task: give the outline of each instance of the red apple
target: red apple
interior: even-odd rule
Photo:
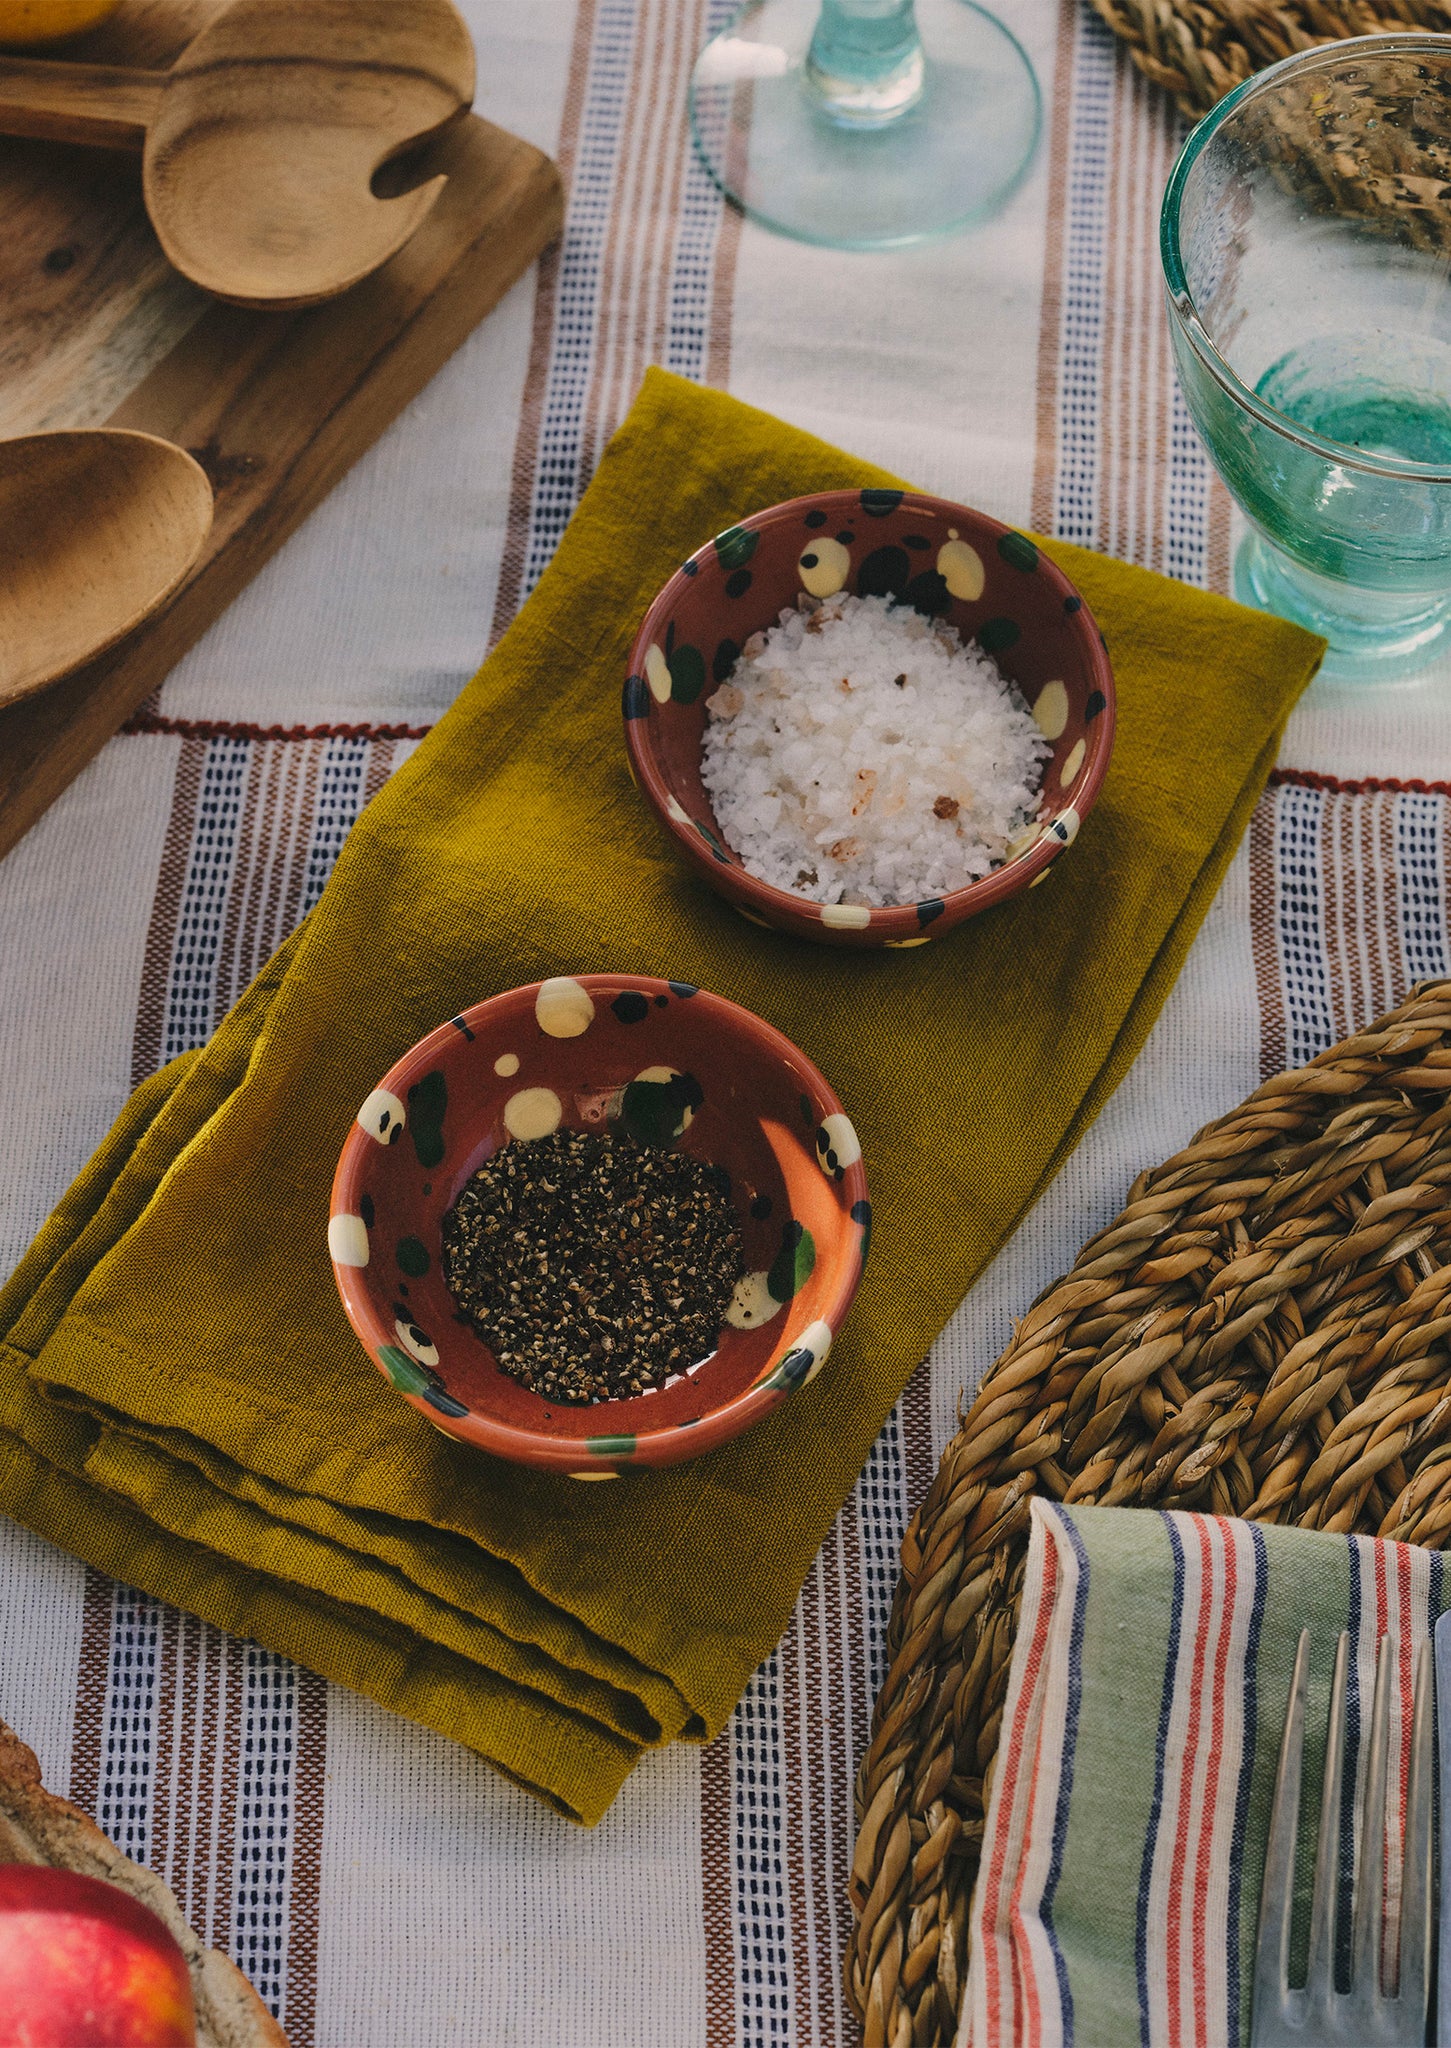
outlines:
[[[182,1952],[158,1916],[114,1885],[64,1870],[26,1864],[0,1865],[0,2048],[196,2048],[195,2017],[189,1974]]]

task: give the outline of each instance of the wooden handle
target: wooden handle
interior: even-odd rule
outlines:
[[[122,67],[0,56],[0,134],[125,150],[141,151],[148,126],[157,111],[167,74]]]

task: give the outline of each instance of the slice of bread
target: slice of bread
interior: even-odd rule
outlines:
[[[61,1868],[113,1883],[157,1914],[177,1942],[189,1966],[196,2009],[198,2048],[289,2048],[286,2037],[244,1975],[221,1952],[203,1946],[182,1915],[174,1894],[153,1872],[127,1858],[80,1808],[44,1789],[37,1758],[4,1721],[0,1719],[0,1863],[29,1863]]]

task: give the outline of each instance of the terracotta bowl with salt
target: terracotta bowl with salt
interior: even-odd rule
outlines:
[[[1070,849],[1107,773],[1113,738],[1116,696],[1106,643],[1078,590],[1030,538],[976,510],[916,492],[866,489],[808,495],[744,517],[698,550],[664,586],[647,613],[633,645],[623,691],[624,731],[633,778],[681,853],[745,918],[801,937],[839,946],[913,946],[932,942],[967,919],[1048,878],[1052,863]],[[1045,763],[1037,812],[1007,846],[1001,864],[966,886],[902,904],[822,903],[751,874],[722,832],[700,774],[708,698],[728,679],[748,640],[776,624],[782,610],[840,594],[884,597],[955,628],[963,641],[990,655],[1027,704],[1052,753]]]

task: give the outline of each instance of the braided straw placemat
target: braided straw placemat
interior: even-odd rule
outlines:
[[[907,1532],[888,1638],[890,1664],[857,1783],[858,1839],[850,1886],[856,1922],[846,1961],[847,1993],[864,2019],[866,2048],[930,2048],[952,2040],[966,1969],[966,1926],[1011,1652],[1032,1492],[1072,1502],[1183,1508],[1445,1546],[1451,1533],[1451,981],[1424,986],[1386,1020],[1263,1086],[1164,1165],[1138,1178],[1118,1219],[1085,1246],[1069,1274],[1039,1297],[983,1383]]]
[[[1115,34],[1128,44],[1134,64],[1151,80],[1171,93],[1185,114],[1196,120],[1234,87],[1266,65],[1316,44],[1374,33],[1451,31],[1451,5],[1441,0],[1281,0],[1281,4],[1266,4],[1266,0],[1092,0],[1095,9]]]

